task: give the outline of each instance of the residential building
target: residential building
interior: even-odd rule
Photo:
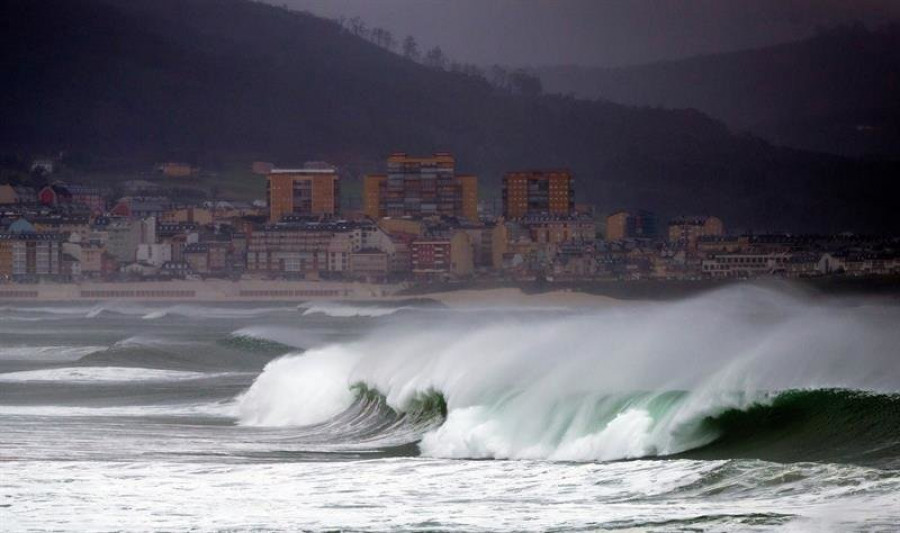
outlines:
[[[350,254],[350,261],[349,268],[354,278],[363,279],[370,282],[378,282],[387,280],[390,270],[390,259],[388,253],[378,250],[362,250]]]
[[[157,170],[167,177],[187,177],[192,175],[197,171],[190,164],[181,162],[165,162],[158,165]]]
[[[102,213],[106,211],[106,199],[105,201],[106,192],[102,188],[84,185],[68,185],[67,188],[71,196],[71,200],[73,204],[81,205],[87,207],[90,212],[95,213]]]
[[[303,168],[297,169],[272,169],[267,178],[267,193],[269,205],[269,223],[277,223],[285,216],[305,216],[310,217],[333,216],[339,212],[340,204],[340,192],[339,179],[336,168],[324,165],[308,165]]]
[[[656,215],[649,211],[638,209],[632,209],[628,210],[619,210],[610,215],[606,219],[606,241],[618,241],[626,239],[654,239],[658,238],[658,224]]]
[[[0,279],[27,280],[46,278],[58,278],[63,274],[62,265],[62,246],[66,236],[56,233],[21,232],[23,233],[0,233]]]
[[[167,262],[172,261],[172,245],[167,243],[143,243],[137,245],[136,252],[136,258],[137,262],[144,263],[158,267],[160,267]]]
[[[569,170],[532,170],[511,172],[506,173],[503,178],[503,216],[509,219],[515,219],[529,215],[553,215],[568,216],[574,213],[574,189],[573,176]]]
[[[474,221],[478,221],[478,181],[476,176],[457,174],[455,168],[455,159],[450,153],[437,153],[430,157],[414,157],[398,152],[391,155],[387,161],[387,173],[366,175],[364,185],[364,213],[374,219],[385,217],[452,217]]]
[[[19,204],[19,199],[18,194],[16,190],[12,185],[8,184],[2,184],[0,187],[0,205],[14,205]]]
[[[584,217],[568,216],[529,215],[519,219],[519,223],[528,229],[534,242],[540,243],[559,244],[570,241],[584,241],[593,242],[596,237],[596,227],[593,219]]]
[[[117,202],[114,207],[110,210],[110,214],[117,217],[136,218],[154,217],[159,218],[171,207],[172,202],[169,198],[163,197],[124,197]]]
[[[473,251],[470,237],[463,231],[456,231],[448,238],[424,238],[414,241],[411,248],[412,270],[413,274],[420,278],[430,279],[450,275],[457,277],[471,275],[474,270]]]
[[[707,236],[720,236],[724,234],[724,227],[722,221],[718,218],[714,216],[692,216],[688,217],[679,217],[669,222],[668,229],[668,238],[669,242],[678,247],[694,253],[697,249],[697,244],[700,237]]]
[[[701,262],[702,273],[707,276],[717,278],[726,278],[731,277],[748,278],[768,274],[774,274],[784,269],[789,257],[787,254],[765,254],[736,253],[732,254],[723,254],[715,255]]]
[[[72,203],[72,196],[67,187],[59,183],[57,183],[46,186],[38,192],[38,201],[45,206],[58,206],[64,204],[68,204]]]

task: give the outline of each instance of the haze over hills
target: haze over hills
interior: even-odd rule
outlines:
[[[837,27],[802,41],[748,51],[718,54],[630,67],[606,69],[568,66],[548,67],[537,70],[549,92],[572,93],[581,97],[604,99],[625,104],[697,109],[724,121],[736,130],[751,132],[779,144],[839,154],[900,158],[900,22],[873,31],[859,25]]]
[[[0,42],[5,79],[0,92],[0,147],[7,153],[65,150],[130,161],[137,167],[163,159],[185,159],[210,169],[263,158],[287,165],[308,160],[325,160],[359,172],[378,170],[388,152],[399,150],[418,154],[447,149],[457,155],[459,169],[481,176],[483,196],[498,195],[501,173],[516,168],[566,166],[575,170],[579,199],[594,203],[602,213],[623,206],[641,206],[669,216],[685,213],[716,213],[732,227],[802,231],[891,231],[900,225],[894,212],[898,163],[853,160],[774,147],[758,139],[734,134],[723,124],[696,111],[641,108],[555,96],[525,96],[502,91],[478,77],[424,67],[350,34],[334,22],[245,0],[15,0],[4,2],[0,15],[10,23]]]

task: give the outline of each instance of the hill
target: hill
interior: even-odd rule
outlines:
[[[873,30],[858,25],[834,28],[802,41],[759,49],[621,68],[548,67],[537,71],[549,92],[569,93],[588,98],[600,98],[625,104],[697,109],[722,120],[735,130],[746,130],[779,144],[843,155],[900,158],[900,23]]]
[[[90,155],[83,160],[124,160],[138,167],[166,158],[183,159],[207,168],[223,168],[232,163],[266,158],[284,165],[322,159],[341,165],[352,180],[364,171],[378,170],[387,154],[395,149],[420,154],[444,149],[456,153],[462,171],[479,173],[487,195],[498,195],[501,172],[524,167],[571,167],[577,175],[578,196],[606,211],[623,206],[643,206],[666,216],[688,213],[716,213],[732,227],[805,231],[894,231],[900,224],[894,212],[897,164],[848,159],[777,148],[752,137],[732,135],[726,126],[696,111],[641,108],[555,96],[527,96],[501,91],[479,77],[424,67],[354,36],[332,21],[243,0],[6,0],[0,14],[8,23],[0,41],[5,78],[0,87],[0,150],[9,153],[65,151]]]

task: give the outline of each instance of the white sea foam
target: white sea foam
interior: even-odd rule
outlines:
[[[603,460],[672,454],[705,444],[717,437],[700,424],[707,416],[769,400],[771,391],[810,388],[840,388],[894,392],[900,389],[900,368],[896,363],[900,334],[895,325],[900,316],[900,308],[856,308],[788,295],[756,287],[738,287],[675,303],[639,305],[584,312],[571,316],[522,317],[485,323],[448,318],[440,329],[409,331],[401,329],[383,330],[359,342],[330,346],[270,364],[239,403],[241,423],[252,425],[300,425],[320,422],[344,410],[353,399],[346,390],[359,381],[383,393],[389,405],[402,412],[420,395],[437,390],[445,396],[449,413],[444,425],[423,436],[421,451],[429,456],[572,460]]]
[[[163,404],[124,406],[100,407],[43,405],[0,405],[0,416],[57,417],[134,417],[157,416],[176,416],[180,417],[195,416],[225,418],[235,418],[236,408],[234,402],[219,402],[215,403],[191,404],[177,404],[167,405]]]
[[[331,317],[337,318],[368,317],[372,318],[390,315],[402,310],[410,308],[405,306],[354,305],[336,302],[323,302],[319,303],[304,304],[300,307],[303,311],[302,315],[322,314]]]
[[[269,363],[248,391],[238,398],[238,415],[243,424],[261,426],[306,425],[321,422],[346,410],[353,402],[354,396],[347,383],[346,378],[352,368],[353,360],[341,351],[325,348],[314,354],[287,356]]]
[[[900,518],[896,495],[900,487],[896,476],[852,465],[782,464],[742,461],[743,470],[732,472],[733,462],[681,460],[549,465],[530,461],[455,461],[401,458],[369,461],[248,463],[138,461],[0,461],[0,477],[15,512],[6,513],[4,526],[11,531],[183,531],[298,531],[391,531],[434,530],[447,531],[650,530],[781,531],[890,531]],[[768,481],[747,494],[747,482]],[[706,480],[705,489],[691,490],[692,485]]]
[[[52,381],[67,382],[120,382],[143,381],[172,381],[200,379],[221,376],[221,373],[216,374],[197,372],[128,367],[69,367],[0,373],[0,382]]]

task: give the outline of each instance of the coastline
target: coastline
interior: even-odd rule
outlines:
[[[182,280],[147,282],[94,282],[70,283],[0,284],[0,303],[18,303],[59,301],[140,301],[192,302],[327,301],[395,303],[414,300],[431,301],[449,307],[502,307],[507,306],[544,307],[593,307],[633,301],[658,301],[683,299],[736,284],[761,284],[786,290],[799,290],[811,296],[833,295],[837,296],[876,295],[890,299],[900,299],[900,276],[875,276],[871,277],[841,277],[788,280],[781,279],[684,281],[670,280],[546,283],[477,283],[411,285],[407,283],[388,284],[330,281],[242,280]]]
[[[186,301],[217,302],[266,301],[278,300],[287,301],[330,300],[372,300],[390,297],[403,289],[404,285],[384,285],[349,282],[249,280],[234,281],[219,280],[191,281],[177,280],[173,281],[143,282],[44,283],[0,285],[0,302],[55,301]]]

